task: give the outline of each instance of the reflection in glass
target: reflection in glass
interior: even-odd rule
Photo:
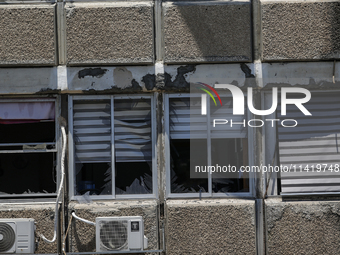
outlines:
[[[239,171],[241,166],[248,166],[247,157],[247,150],[248,152],[247,143],[247,139],[235,138],[225,138],[223,139],[212,139],[211,144],[212,166],[218,165],[222,167],[224,166],[235,171],[230,173],[216,173],[212,174],[212,190],[214,193],[239,192],[249,192],[249,177],[247,173],[243,173]]]
[[[208,179],[196,179],[190,178],[190,164],[193,168],[195,165],[199,166],[203,166],[207,165],[207,143],[206,139],[195,139],[190,141],[190,139],[170,139],[170,154],[171,186],[171,193],[187,193],[204,192],[208,192]],[[197,155],[193,158],[197,161],[195,162],[190,162],[190,145],[200,149],[196,151],[200,151],[201,155]]]

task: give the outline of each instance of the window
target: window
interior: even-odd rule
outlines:
[[[46,99],[38,98],[36,99],[0,99],[0,196],[48,196],[55,195],[56,191],[57,166],[56,161],[57,156],[56,131],[56,125],[55,118],[56,114],[55,99]]]
[[[215,196],[235,195],[246,196],[250,195],[251,187],[252,184],[249,179],[249,174],[239,172],[240,166],[248,166],[248,145],[246,120],[246,116],[232,116],[232,98],[226,96],[222,97],[223,106],[216,106],[212,101],[208,101],[208,115],[201,115],[201,100],[199,96],[179,95],[167,95],[166,104],[167,113],[166,118],[166,133],[168,138],[166,139],[167,159],[167,194],[171,197],[190,196],[195,197],[200,196],[204,197]],[[206,166],[231,166],[237,171],[226,174],[222,173],[205,174],[199,178],[195,178],[189,174],[196,171],[196,168],[201,170]],[[226,125],[217,125],[213,126],[213,119],[233,119],[234,123],[244,123],[246,124]]]
[[[297,123],[297,127],[284,127],[279,124],[277,129],[279,146],[279,163],[288,170],[281,172],[281,194],[305,193],[336,192],[340,192],[340,154],[339,150],[340,120],[340,111],[339,94],[335,93],[312,93],[311,99],[308,103],[303,104],[312,115],[305,115],[294,105],[287,105],[287,115],[284,116],[280,115],[280,103],[277,112],[277,119],[294,119]],[[289,125],[295,124],[291,122]]]
[[[154,114],[153,98],[149,96],[139,96],[134,96],[70,96],[70,106],[69,119],[71,136],[70,145],[70,163],[71,173],[70,184],[72,197],[87,194],[98,198],[137,197],[154,197],[156,183],[155,164]]]

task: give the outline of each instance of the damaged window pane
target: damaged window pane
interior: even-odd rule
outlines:
[[[171,98],[169,103],[170,139],[170,167],[171,189],[171,193],[187,193],[208,192],[208,179],[196,179],[190,178],[190,167],[207,165],[207,142],[206,135],[201,128],[202,126],[206,125],[206,117],[199,114],[197,114],[194,122],[191,122],[190,115],[191,117],[190,107],[195,110],[198,104],[197,100],[191,100],[188,98]],[[195,148],[196,155],[192,159],[196,162],[191,162],[191,151],[190,148]],[[190,140],[190,136],[195,138]]]
[[[115,100],[114,105],[115,127],[114,131],[115,141],[115,151],[116,187],[116,194],[145,194],[152,193],[152,152],[151,129],[151,101],[143,99],[134,99],[126,100]]]
[[[151,122],[151,100],[138,98],[134,99],[112,99],[94,100],[74,100],[73,107],[73,133],[75,154],[74,152],[76,184],[75,195],[82,195],[86,193],[90,195],[112,195],[112,187],[117,195],[126,194],[153,194],[152,181],[152,164],[153,156]]]
[[[41,194],[56,193],[56,170],[53,163],[55,160],[55,153],[0,153],[0,195],[13,194]]]
[[[0,101],[0,196],[15,195],[26,195],[39,196],[55,194],[56,192],[57,165],[56,161],[55,116],[55,103],[49,99],[42,100],[36,99],[32,101],[28,100],[17,102],[10,100]]]
[[[241,166],[248,166],[247,158],[247,154],[248,148],[247,143],[247,139],[235,138],[231,138],[227,139],[211,139],[211,145],[212,165],[215,166],[216,165],[229,167],[236,167],[233,169],[239,170]],[[214,193],[223,192],[221,193],[232,192],[249,192],[249,180],[248,173],[236,172],[228,173],[227,179],[224,173],[212,173],[212,190]]]
[[[87,101],[84,100],[80,101],[75,101],[73,108],[73,126],[75,153],[75,168],[76,182],[75,195],[82,195],[88,192],[91,195],[108,195],[112,194],[111,145],[111,109],[110,100],[93,100]]]
[[[148,194],[152,193],[152,171],[151,162],[121,162],[116,164],[116,194]]]
[[[198,139],[191,141],[188,139],[172,139],[170,142],[170,164],[171,192],[174,193],[187,193],[204,192],[208,192],[208,179],[196,179],[190,178],[190,165],[192,164],[200,166],[203,165],[207,165],[206,151],[207,145],[207,141],[203,139]],[[190,162],[190,144],[194,142],[196,146],[202,148],[201,152],[204,156],[202,157],[198,154],[196,158],[201,162]]]
[[[222,97],[223,105],[216,105],[211,100],[209,113],[205,115],[201,113],[201,97],[171,97],[169,100],[169,122],[170,140],[169,145],[170,157],[169,164],[171,184],[171,193],[210,193],[208,194],[216,193],[249,192],[249,177],[247,173],[240,174],[238,170],[243,166],[247,166],[248,162],[247,129],[241,125],[230,127],[220,125],[216,127],[212,125],[214,119],[234,118],[238,122],[242,121],[239,116],[235,118],[232,114],[232,100],[225,96]],[[209,174],[209,168],[216,165],[223,166],[233,166],[236,171],[230,174],[220,173]],[[195,173],[200,170],[202,175],[198,176],[194,175],[190,176],[190,172]],[[208,187],[212,187],[210,191]]]
[[[91,195],[107,195],[112,194],[112,187],[111,168],[109,163],[77,163],[76,166],[76,177],[77,181],[76,188],[76,195],[84,195],[87,191]]]

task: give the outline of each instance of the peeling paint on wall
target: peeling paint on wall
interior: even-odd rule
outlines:
[[[83,69],[78,72],[78,77],[79,79],[83,78],[87,76],[90,76],[100,78],[108,71],[107,69],[97,68],[86,68],[88,69]]]
[[[134,90],[141,90],[141,87],[138,82],[134,79],[131,71],[124,67],[118,67],[114,69],[113,74],[114,82],[115,86],[114,87],[121,89],[125,89],[130,88]]]
[[[59,89],[41,88],[43,89],[41,89],[37,92],[34,94],[59,94],[61,90]]]
[[[143,89],[142,88],[138,82],[133,78],[133,75],[131,71],[124,67],[118,67],[114,69],[113,73],[113,77],[115,86],[112,87],[113,90],[115,88],[121,90],[130,89],[133,91],[140,91]]]
[[[251,72],[251,70],[246,64],[242,63],[241,65],[240,63],[241,70],[245,73],[245,77],[248,78],[255,78],[255,77]]]
[[[188,65],[184,66],[181,66],[177,68],[177,74],[173,82],[171,79],[171,75],[167,73],[165,73],[165,89],[167,90],[175,88],[180,89],[189,89],[190,84],[186,79],[185,75],[191,72],[195,72],[196,70],[196,65]]]
[[[144,76],[143,76],[142,80],[144,83],[147,90],[151,90],[154,89],[156,82],[156,78],[154,74],[148,74]]]
[[[244,72],[246,80],[245,81],[245,87],[256,87],[256,83],[255,76],[251,73],[251,69],[249,68],[247,64],[243,63],[241,63],[240,66],[241,70]]]
[[[122,88],[130,87],[132,84],[133,77],[131,71],[127,70],[127,68],[123,67],[117,67],[119,68],[115,68],[113,72],[113,75],[115,86],[124,89]]]

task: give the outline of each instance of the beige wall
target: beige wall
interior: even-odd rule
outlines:
[[[163,4],[165,59],[165,63],[179,63],[218,62],[248,62],[252,60],[251,45],[251,6],[249,1],[231,2],[224,1],[203,4],[190,2],[180,1],[182,2],[168,2]]]
[[[0,66],[52,66],[64,61],[56,56],[66,56],[66,63],[70,65],[154,64],[156,45],[164,55],[164,63],[205,63],[252,62],[253,32],[252,9],[249,1],[243,0],[237,2],[223,1],[207,3],[184,1],[162,2],[162,18],[157,16],[160,10],[155,8],[154,3],[149,1],[133,2],[87,2],[67,3],[60,8],[53,4],[0,4],[0,13],[2,18],[0,22]],[[260,52],[263,61],[277,61],[322,60],[339,58],[340,50],[339,21],[340,6],[337,1],[296,1],[292,2],[262,0],[259,13],[260,21],[256,26],[260,28],[259,40]],[[161,29],[156,37],[156,29],[159,22]],[[162,59],[162,54],[158,54],[157,59]]]
[[[56,42],[55,19],[55,5],[47,4],[15,5],[6,5],[0,4],[0,59],[0,65],[56,65]]]
[[[255,243],[255,205],[254,201],[228,199],[206,200],[188,200],[175,200],[167,201],[165,218],[166,224],[166,246],[167,254],[249,254],[256,254]]]
[[[340,57],[340,37],[339,33],[340,25],[339,17],[340,11],[340,4],[336,1],[271,1],[265,0],[261,1],[262,7],[262,13],[263,59],[267,61],[292,60],[304,60],[331,59]]]
[[[115,63],[126,64],[137,63],[141,64],[146,63],[152,63],[154,58],[153,54],[154,50],[153,43],[153,11],[151,2],[143,2],[139,3],[127,2],[108,2],[104,3],[88,3],[66,4],[66,21],[67,29],[66,36],[68,64],[104,64]]]
[[[271,199],[266,201],[266,210],[267,244],[268,254],[274,255],[305,254],[340,254],[340,245],[338,241],[340,237],[339,219],[340,217],[340,201],[326,201],[322,199],[318,201],[287,201],[280,199]]]
[[[54,227],[55,203],[26,203],[24,204],[2,204],[0,208],[0,218],[34,218],[36,225],[36,236],[38,239],[38,233],[43,234],[46,238],[50,240],[53,238],[54,231]],[[46,243],[44,241],[40,240],[38,248],[35,253],[57,253],[57,241],[52,244]]]

